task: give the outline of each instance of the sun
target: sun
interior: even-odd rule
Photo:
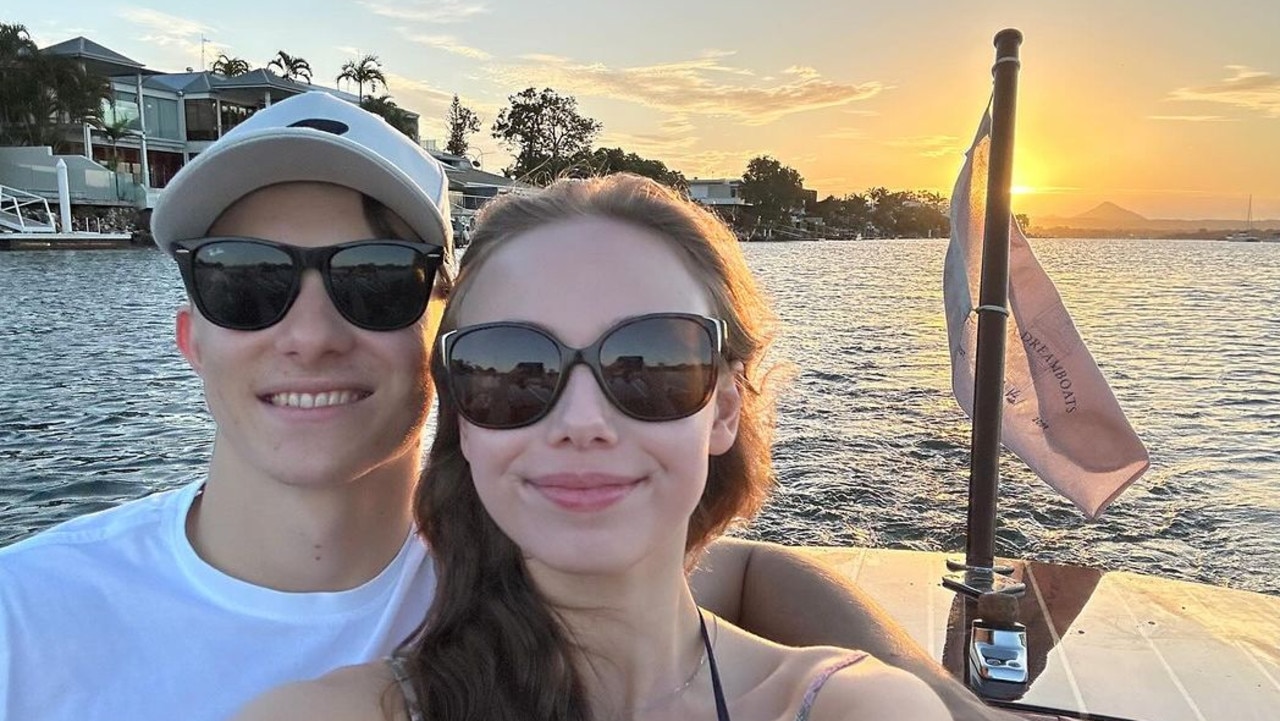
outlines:
[[[1042,194],[1052,187],[1054,174],[1049,160],[1039,153],[1027,152],[1019,156],[1013,169],[1010,192],[1014,195],[1021,196]]]

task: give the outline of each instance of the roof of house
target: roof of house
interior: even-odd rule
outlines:
[[[474,168],[461,168],[454,166],[446,165],[446,171],[451,179],[457,179],[469,187],[480,186],[511,187],[527,187],[526,183],[502,175],[498,175]]]
[[[742,177],[735,177],[733,178],[693,178],[687,180],[688,184],[693,185],[727,184],[742,183]]]
[[[359,96],[333,88],[299,82],[278,76],[266,69],[259,68],[240,75],[226,76],[209,71],[197,71],[177,73],[164,73],[152,75],[143,80],[143,88],[193,95],[225,93],[232,94],[231,99],[243,100],[246,94],[261,90],[279,91],[284,97],[312,91],[325,92],[353,104],[359,104]],[[401,108],[415,118],[419,114],[406,108]]]
[[[208,92],[213,88],[207,76],[211,73],[201,72],[185,72],[183,73],[167,73],[149,77],[143,81],[144,88],[157,89],[173,92],[195,93]]]
[[[95,72],[111,77],[127,76],[131,79],[140,74],[147,76],[143,81],[144,88],[189,94],[212,93],[220,91],[248,91],[260,89],[279,90],[291,95],[316,90],[326,92],[349,102],[359,103],[359,96],[336,89],[302,83],[278,76],[263,67],[237,76],[226,76],[208,71],[193,71],[170,73],[148,69],[142,64],[83,36],[79,36],[44,48],[40,51],[45,54],[78,58],[86,61]],[[418,115],[406,109],[410,114]]]
[[[85,37],[80,36],[40,49],[43,54],[79,58],[94,66],[96,70],[110,74],[135,74],[140,72],[149,74],[156,71],[145,70],[144,65]]]
[[[227,76],[209,71],[197,71],[177,73],[166,73],[154,75],[144,80],[144,87],[191,94],[215,92],[221,90],[244,89],[278,89],[294,94],[316,90],[324,91],[354,103],[358,101],[357,96],[334,89],[298,82],[278,76],[268,70],[259,68],[240,75]]]
[[[428,148],[428,152],[445,166],[446,171],[450,179],[451,189],[455,182],[459,183],[463,186],[522,187],[528,187],[522,181],[491,173],[475,168],[470,159],[466,157]]]

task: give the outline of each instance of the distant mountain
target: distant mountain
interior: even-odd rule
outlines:
[[[1121,226],[1130,224],[1148,222],[1147,218],[1137,213],[1123,208],[1111,202],[1103,202],[1087,212],[1075,216],[1071,219],[1116,223]]]
[[[1204,237],[1221,237],[1228,232],[1243,229],[1245,224],[1242,220],[1218,219],[1185,220],[1179,219],[1150,219],[1110,202],[1103,202],[1086,212],[1072,216],[1032,216],[1032,229],[1036,234],[1061,236],[1086,235],[1096,237],[1128,236],[1163,237],[1174,235]],[[1253,226],[1255,231],[1270,234],[1280,229],[1280,220],[1254,219]]]

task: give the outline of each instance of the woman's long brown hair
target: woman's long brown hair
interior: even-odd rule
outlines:
[[[427,466],[415,493],[415,518],[437,561],[438,585],[434,601],[422,628],[397,652],[406,658],[426,719],[456,721],[586,721],[591,715],[575,661],[577,651],[556,615],[527,575],[520,549],[491,520],[475,491],[468,462],[461,452],[458,414],[444,380],[441,358],[435,353],[431,364],[440,402],[436,433]],[[587,216],[610,219],[652,231],[670,242],[695,277],[705,283],[715,314],[728,323],[725,363],[742,362],[743,371],[737,378],[743,400],[736,441],[725,454],[710,458],[707,485],[688,525],[686,548],[690,561],[734,520],[756,514],[773,482],[770,454],[773,432],[773,400],[765,391],[760,362],[772,338],[774,319],[744,260],[735,235],[714,215],[665,187],[638,176],[621,174],[584,180],[562,180],[531,194],[511,194],[491,201],[481,213],[439,332],[455,329],[459,309],[485,261],[507,241],[532,229]]]

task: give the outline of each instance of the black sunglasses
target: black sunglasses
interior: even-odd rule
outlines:
[[[320,273],[329,297],[344,318],[357,327],[375,331],[390,331],[410,326],[421,317],[429,300],[435,275],[443,260],[443,249],[438,246],[398,240],[362,240],[321,247],[307,248],[259,239],[232,237],[212,237],[175,242],[173,251],[189,295],[201,314],[216,325],[233,330],[261,330],[282,321],[299,293],[304,272],[312,268]]]
[[[638,420],[656,422],[680,419],[700,411],[712,397],[727,331],[724,321],[693,314],[661,313],[634,317],[616,324],[585,349],[568,347],[549,332],[537,326],[515,322],[488,323],[450,331],[441,336],[439,347],[449,393],[461,416],[476,426],[492,429],[512,429],[536,423],[548,414],[564,389],[573,365],[588,365],[604,395],[621,413]]]

